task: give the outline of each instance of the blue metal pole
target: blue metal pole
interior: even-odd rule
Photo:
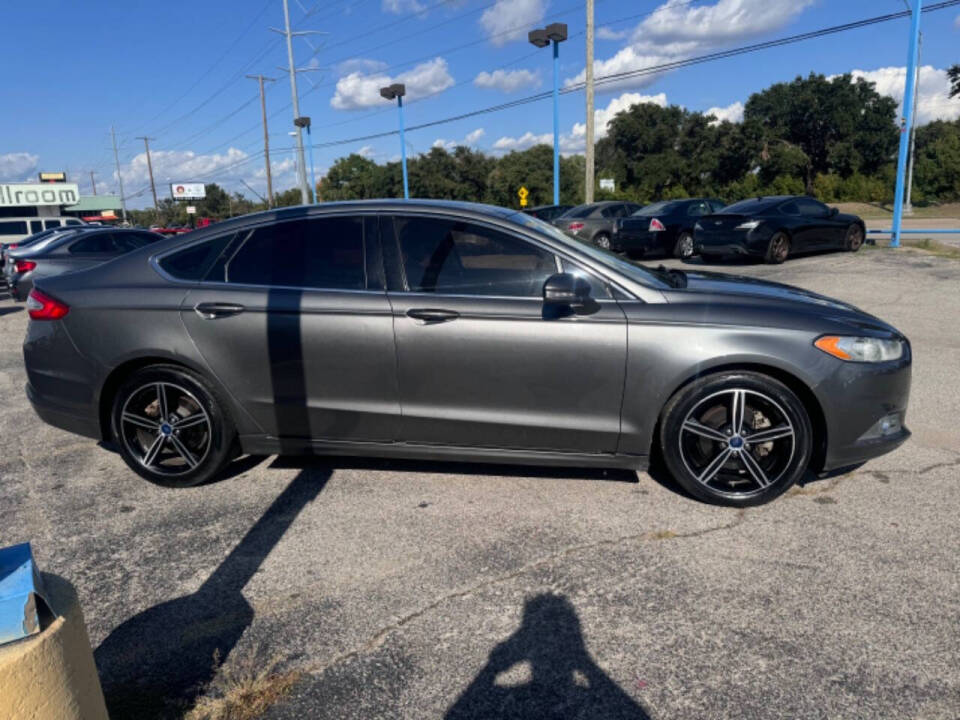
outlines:
[[[903,106],[903,112],[897,170],[892,233],[890,246],[895,248],[900,246],[900,240],[907,160],[911,130],[914,119],[914,88],[916,80],[916,68],[918,57],[918,39],[920,31],[920,18],[922,7],[922,0],[910,0],[912,12]]]
[[[398,95],[399,121],[399,126],[401,146],[402,170],[404,199],[409,199],[408,179],[407,168],[404,128],[402,96]]]
[[[559,44],[555,39],[553,42],[553,124],[554,144],[553,167],[553,205],[559,205],[559,121],[558,101],[559,93],[558,89],[559,81],[559,71],[558,52]]]
[[[312,201],[315,205],[317,202],[317,196],[313,152],[313,148],[310,125],[307,125],[308,142],[310,162],[311,186],[311,195]]]

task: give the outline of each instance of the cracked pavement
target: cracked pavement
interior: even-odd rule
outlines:
[[[954,719],[960,715],[960,551],[960,264],[909,250],[897,253],[866,248],[856,255],[837,254],[797,259],[780,266],[728,264],[713,268],[800,285],[856,304],[890,321],[910,336],[916,357],[908,425],[916,434],[903,448],[847,474],[798,486],[768,506],[742,511],[706,506],[683,496],[661,478],[630,472],[384,461],[255,458],[238,460],[225,480],[185,491],[155,488],[128,472],[119,457],[94,443],[42,425],[25,402],[20,348],[26,313],[0,298],[0,546],[30,539],[41,569],[64,576],[77,586],[113,717],[177,717],[197,684],[213,673],[213,648],[226,647],[226,666],[250,657],[276,657],[301,676],[292,692],[268,711],[267,718],[829,718],[878,717]]]

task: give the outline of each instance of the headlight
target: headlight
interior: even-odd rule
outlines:
[[[734,229],[741,230],[751,230],[756,228],[761,224],[761,220],[751,220],[740,224]]]
[[[853,362],[884,362],[898,359],[903,356],[904,346],[903,341],[864,337],[833,336],[825,336],[816,340],[814,344],[818,349],[842,360]]]

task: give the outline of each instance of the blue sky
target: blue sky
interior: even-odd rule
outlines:
[[[37,170],[67,170],[84,192],[90,192],[89,170],[95,170],[100,193],[117,188],[108,128],[116,125],[125,187],[134,208],[149,203],[142,135],[150,136],[160,195],[165,181],[206,180],[252,196],[243,183],[265,192],[260,115],[256,83],[243,75],[258,72],[280,79],[268,85],[267,100],[276,190],[294,185],[289,82],[278,66],[287,65],[283,39],[267,28],[283,26],[282,0],[213,0],[162,3],[139,0],[46,1],[5,6],[5,111],[0,117],[0,182],[35,178]],[[415,125],[510,101],[551,87],[551,54],[527,43],[526,30],[551,22],[567,22],[571,38],[560,47],[561,83],[574,82],[583,69],[585,17],[583,0],[289,0],[295,28],[327,32],[295,40],[296,65],[318,70],[300,75],[301,113],[313,117],[315,144],[395,130],[396,107],[378,97],[377,87],[396,80],[407,83],[406,122]],[[596,75],[621,72],[902,10],[904,0],[596,0]],[[830,75],[859,70],[892,97],[902,92],[908,21],[903,19],[834,36],[630,80],[602,88],[595,99],[599,132],[616,111],[640,99],[717,112],[733,120],[752,91],[813,71]],[[492,153],[520,149],[551,136],[552,118],[548,100],[407,133],[408,154],[426,152],[435,143],[463,143]],[[925,15],[920,120],[960,117],[960,100],[947,100],[945,68],[960,60],[960,10],[960,6]],[[315,150],[317,176],[341,155],[357,151],[381,162],[399,156],[399,140],[391,136]],[[566,153],[583,149],[584,94],[573,91],[560,99],[561,146]]]

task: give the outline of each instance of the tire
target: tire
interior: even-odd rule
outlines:
[[[844,249],[849,252],[856,252],[862,247],[864,240],[864,232],[862,227],[857,224],[853,224],[848,227],[845,238],[844,245]]]
[[[776,232],[769,242],[765,258],[766,262],[772,264],[781,264],[788,258],[790,250],[790,239],[784,232]]]
[[[602,232],[593,237],[593,244],[598,247],[603,248],[601,249],[611,250],[611,240],[609,234]]]
[[[694,248],[694,240],[691,233],[685,231],[680,233],[675,245],[673,254],[675,258],[684,259],[689,259],[695,255]]]
[[[771,377],[755,372],[735,371],[715,374],[699,379],[677,392],[664,407],[660,420],[660,444],[665,464],[678,483],[693,496],[708,503],[737,507],[746,507],[767,503],[782,494],[802,477],[810,462],[813,445],[813,432],[808,414],[802,403],[790,389]],[[736,418],[735,406],[741,408],[740,432],[733,432],[731,418]],[[758,440],[769,435],[770,440]]]
[[[111,416],[113,437],[127,465],[140,476],[155,484],[167,487],[190,487],[204,483],[220,472],[233,456],[236,445],[236,430],[223,402],[209,383],[192,371],[174,365],[155,365],[138,370],[123,382],[114,397]],[[165,423],[160,416],[166,404]]]

